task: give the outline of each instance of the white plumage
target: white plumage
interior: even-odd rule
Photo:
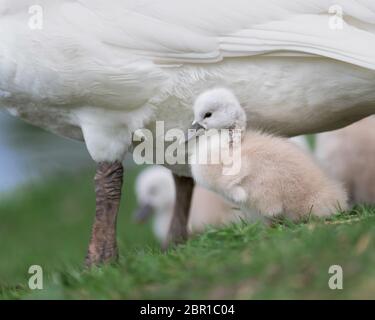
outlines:
[[[163,0],[27,0],[0,0],[0,105],[26,120],[62,135],[78,139],[85,139],[89,152],[96,161],[121,160],[131,144],[131,135],[134,130],[151,124],[154,119],[165,120],[167,128],[176,127],[187,129],[192,113],[191,106],[195,97],[205,89],[218,85],[232,88],[247,112],[249,125],[287,135],[291,135],[337,128],[375,112],[375,3],[370,0],[317,0],[305,1],[275,0],[271,1],[249,0],[195,0],[185,1]],[[343,6],[344,22],[342,31],[329,29],[329,8],[333,5]],[[40,5],[43,10],[43,29],[29,29],[29,6]]]

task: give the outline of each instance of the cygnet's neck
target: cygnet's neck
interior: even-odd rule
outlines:
[[[231,137],[231,142],[238,141],[238,139],[242,140],[242,138],[245,132],[246,132],[247,120],[246,114],[242,108],[240,113],[239,111],[239,116],[234,123],[229,129],[230,139]]]

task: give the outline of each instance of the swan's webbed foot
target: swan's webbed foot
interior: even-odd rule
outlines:
[[[84,263],[88,267],[107,263],[114,262],[118,259],[118,251],[116,239],[116,226],[117,216],[119,209],[123,179],[123,167],[121,162],[103,162],[98,164],[97,171],[95,176],[96,208],[96,213],[87,255]]]

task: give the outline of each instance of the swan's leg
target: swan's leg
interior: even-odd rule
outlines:
[[[90,267],[91,266],[116,261],[118,257],[118,251],[116,239],[116,226],[117,216],[119,208],[121,196],[121,191],[123,180],[123,168],[122,163],[117,161],[112,163],[108,162],[103,162],[98,164],[97,170],[94,181],[95,181],[96,203],[96,213],[89,246],[85,262],[86,266]]]
[[[188,222],[190,209],[194,186],[194,179],[187,177],[183,177],[173,174],[174,179],[176,188],[176,198],[173,217],[171,223],[167,241],[165,247],[173,243],[179,243],[183,242],[187,239],[188,235]]]

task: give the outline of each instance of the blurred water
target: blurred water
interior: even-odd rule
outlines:
[[[0,192],[9,191],[23,183],[30,181],[43,179],[45,176],[58,171],[69,172],[78,170],[93,164],[83,143],[62,138],[49,133],[26,124],[2,111],[0,111]]]

